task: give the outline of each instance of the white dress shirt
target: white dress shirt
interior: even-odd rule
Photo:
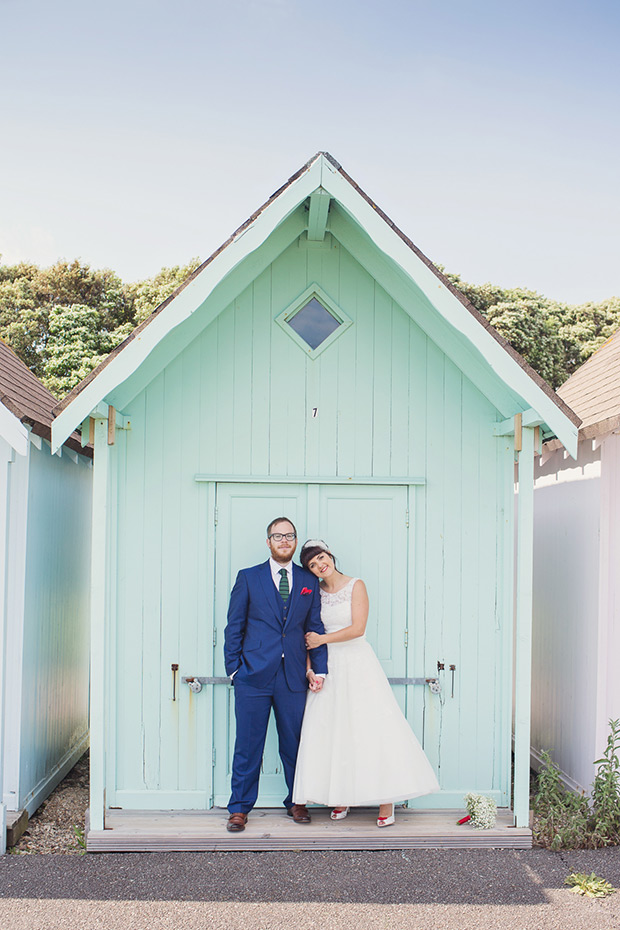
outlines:
[[[281,579],[280,570],[284,568],[287,572],[289,587],[289,594],[292,593],[293,587],[293,575],[292,560],[285,564],[276,562],[273,558],[269,557],[269,562],[273,581],[278,592]]]

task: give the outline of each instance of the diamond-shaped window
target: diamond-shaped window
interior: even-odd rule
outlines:
[[[335,318],[319,301],[316,297],[312,297],[305,305],[286,321],[289,326],[306,342],[311,349],[317,349],[336,329],[342,325],[342,321]]]
[[[276,318],[276,321],[312,358],[319,354],[353,323],[327,296],[316,284],[309,288],[290,306]]]

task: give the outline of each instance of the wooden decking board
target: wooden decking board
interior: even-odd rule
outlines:
[[[298,826],[280,810],[258,809],[251,813],[245,832],[233,835],[226,831],[227,811],[220,809],[205,811],[137,811],[111,810],[106,812],[106,829],[102,831],[87,830],[87,847],[90,852],[109,851],[232,851],[335,850],[445,848],[530,848],[532,844],[531,830],[512,828],[512,812],[500,809],[496,826],[491,830],[477,830],[467,825],[457,826],[456,821],[464,812],[457,810],[426,811],[398,809],[396,823],[392,827],[381,829],[376,826],[376,810],[354,809],[344,821],[335,823],[329,820],[329,811],[322,808],[312,810],[312,824]]]

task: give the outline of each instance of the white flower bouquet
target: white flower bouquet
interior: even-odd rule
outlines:
[[[497,807],[496,802],[491,798],[481,795],[473,793],[469,793],[465,795],[465,803],[471,825],[480,829],[490,829],[496,824]]]

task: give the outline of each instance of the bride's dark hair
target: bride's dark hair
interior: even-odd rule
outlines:
[[[304,568],[308,569],[309,562],[322,552],[326,552],[334,561],[334,568],[336,568],[336,558],[330,551],[319,546],[309,546],[306,548],[302,548],[300,555],[300,560]]]

